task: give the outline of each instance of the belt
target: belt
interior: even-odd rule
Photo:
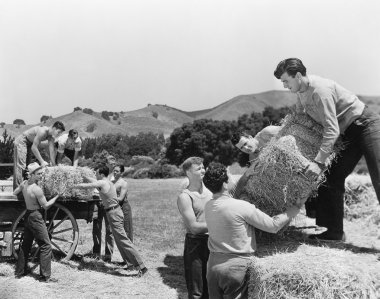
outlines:
[[[117,206],[113,206],[104,210],[107,212],[108,212],[112,210],[116,209],[120,207],[119,205],[115,205]]]

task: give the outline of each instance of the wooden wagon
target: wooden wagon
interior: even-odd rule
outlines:
[[[43,211],[50,239],[52,244],[54,255],[62,258],[68,260],[72,257],[78,244],[79,238],[79,227],[77,221],[80,218],[91,222],[94,207],[99,198],[96,194],[90,200],[81,200],[73,198],[59,198],[55,204],[47,210]],[[10,236],[10,238],[4,238],[5,243],[9,243],[8,247],[2,250],[2,255],[13,255],[17,260],[17,253],[23,237],[24,227],[24,218],[26,211],[25,203],[23,198],[13,195],[13,185],[11,180],[9,183],[2,183],[0,186],[0,232],[5,236]],[[38,255],[38,247],[35,242],[32,249],[32,262]],[[0,163],[0,172],[2,167],[12,167],[14,163]]]

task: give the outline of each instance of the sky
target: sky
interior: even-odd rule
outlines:
[[[186,111],[191,111],[212,108],[238,95],[258,93],[274,89],[283,90],[282,84],[272,74],[279,61],[291,57],[298,57],[303,61],[309,74],[315,74],[332,79],[359,95],[380,96],[380,1],[374,0],[136,0],[0,0],[0,122],[11,123],[17,118],[21,118],[28,124],[38,123],[42,115],[59,116],[73,112],[74,107],[89,108],[95,111],[130,111],[143,108],[149,104],[164,104]]]

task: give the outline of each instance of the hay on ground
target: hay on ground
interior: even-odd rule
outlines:
[[[71,166],[59,165],[60,166],[47,167],[44,173],[41,185],[44,191],[45,195],[50,197],[60,193],[64,199],[91,199],[93,195],[93,189],[73,189],[74,185],[85,182],[84,177],[96,178],[94,171],[87,167],[75,167]]]
[[[249,299],[296,298],[302,299],[317,298],[324,299],[379,298],[380,292],[380,268],[375,256],[363,255],[359,256],[343,250],[338,250],[322,247],[314,247],[306,245],[301,245],[296,252],[288,253],[281,253],[266,257],[254,259],[252,263],[249,267],[250,276],[249,283]],[[372,264],[372,268],[367,267]]]

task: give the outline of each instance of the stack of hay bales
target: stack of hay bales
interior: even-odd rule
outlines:
[[[93,189],[73,189],[74,185],[85,182],[84,177],[96,178],[94,171],[87,167],[77,167],[60,165],[58,166],[50,167],[46,167],[41,184],[42,189],[43,189],[46,196],[49,197],[53,196],[57,194],[61,194],[63,199],[91,199],[93,195]]]
[[[282,123],[282,127],[277,136],[273,138],[261,151],[258,157],[243,176],[241,185],[237,197],[248,201],[264,212],[272,216],[284,212],[288,206],[292,205],[300,201],[304,202],[307,198],[316,193],[318,187],[324,180],[323,174],[316,180],[308,177],[304,174],[304,170],[308,163],[313,160],[319,151],[323,135],[323,127],[306,114],[302,113],[294,113],[286,116]],[[329,157],[329,164],[333,160],[334,154]]]
[[[278,254],[258,259],[253,260],[249,268],[249,299],[296,298],[302,298],[306,299],[313,298],[327,299],[348,298],[380,298],[380,266],[374,255],[358,255],[342,250],[331,249],[326,247],[316,247],[305,245],[301,245],[295,252]],[[369,268],[368,265],[374,265]]]

